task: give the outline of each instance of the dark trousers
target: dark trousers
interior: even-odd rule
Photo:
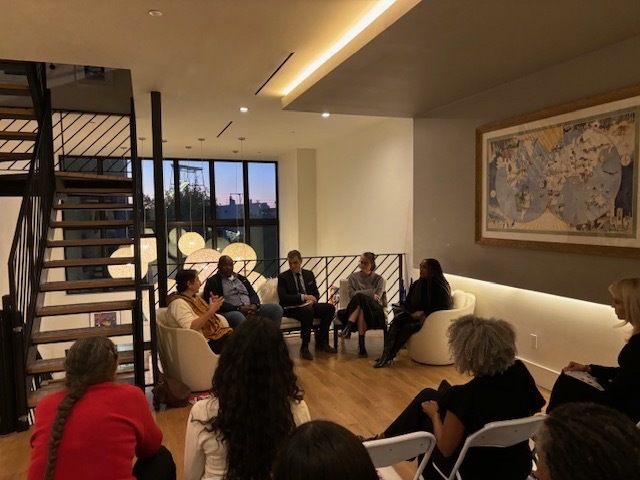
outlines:
[[[176,480],[176,466],[170,452],[165,446],[161,446],[157,453],[151,457],[137,459],[133,469],[133,474],[137,480]]]
[[[409,339],[412,335],[420,330],[423,324],[418,320],[413,319],[409,313],[402,313],[399,315],[395,316],[388,329],[385,335],[384,349],[390,351],[395,357],[395,355]]]
[[[314,318],[320,318],[319,333],[318,331],[319,338],[316,338],[316,344],[328,344],[329,340],[329,329],[335,313],[335,306],[325,303],[316,303],[312,305],[307,305],[299,307],[289,308],[285,311],[285,316],[298,320],[301,324],[301,331],[302,347],[307,347],[310,342],[311,333]]]
[[[604,404],[604,393],[601,391],[573,377],[563,374],[561,374],[557,379],[552,389],[549,402],[547,406],[546,413],[550,413],[556,407],[567,403],[576,402],[590,402]]]

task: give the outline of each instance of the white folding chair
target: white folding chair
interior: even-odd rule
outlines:
[[[448,477],[434,464],[436,471],[440,474],[443,479],[452,480],[463,480],[458,471],[469,449],[473,447],[509,447],[532,438],[537,432],[547,416],[545,414],[517,419],[493,422],[487,424],[481,429],[469,436],[467,438],[452,470]]]
[[[436,441],[434,435],[428,432],[416,432],[398,436],[364,442],[373,463],[376,468],[381,479],[386,480],[402,479],[392,466],[408,459],[423,455],[425,455],[419,466],[413,480],[419,480],[424,469],[435,446]]]

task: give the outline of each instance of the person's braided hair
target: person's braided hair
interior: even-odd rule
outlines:
[[[546,419],[537,436],[536,446],[543,464],[539,468],[547,467],[550,480],[599,480],[603,479],[616,480],[640,480],[640,430],[628,417],[613,409],[592,403],[579,402],[565,404],[553,410]]]
[[[48,450],[48,456],[44,476],[45,480],[53,479],[58,456],[58,450],[63,434],[64,427],[73,407],[83,395],[88,386],[113,380],[117,364],[117,350],[112,341],[105,337],[90,337],[76,341],[69,350],[64,365],[66,374],[65,385],[68,391],[58,407],[54,421],[51,428]]]

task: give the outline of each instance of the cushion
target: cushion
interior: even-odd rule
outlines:
[[[256,292],[260,299],[261,303],[265,304],[266,303],[279,304],[279,299],[277,290],[278,286],[278,278],[269,278],[263,283],[259,286]]]

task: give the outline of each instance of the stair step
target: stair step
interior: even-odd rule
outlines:
[[[135,261],[134,257],[116,257],[114,258],[108,257],[102,258],[89,258],[45,261],[43,265],[44,268],[64,268],[90,266],[111,265],[116,265],[131,264]]]
[[[0,59],[0,70],[5,71],[16,72],[20,72],[26,74],[26,67],[29,63],[20,61],[5,59]]]
[[[92,337],[97,335],[110,337],[132,335],[133,333],[132,324],[121,324],[123,325],[78,328],[32,333],[32,342],[35,344],[42,344],[62,342],[73,341],[82,338]]]
[[[96,302],[80,304],[62,305],[48,306],[39,308],[36,313],[36,316],[41,317],[65,315],[88,313],[106,311],[120,311],[133,309],[134,305],[133,300],[127,301],[123,301]]]
[[[64,281],[53,282],[45,283],[40,286],[40,292],[62,291],[81,289],[97,289],[110,288],[133,287],[136,285],[134,279],[120,278],[114,279],[96,279],[86,280]]]
[[[114,196],[119,193],[126,194],[133,194],[132,189],[130,188],[118,188],[114,187],[110,188],[92,188],[88,187],[84,188],[78,187],[74,188],[68,187],[63,187],[58,189],[57,188],[57,193],[60,193],[68,195],[97,196],[104,196],[102,195]]]
[[[124,182],[133,185],[132,178],[124,176],[103,175],[92,173],[88,173],[65,171],[59,171],[55,172],[55,177],[65,180],[86,180],[90,181],[113,182]]]
[[[56,204],[53,209],[60,210],[70,210],[74,209],[91,210],[133,210],[133,204],[127,203],[122,204],[110,203],[65,203],[61,204]]]
[[[28,85],[22,84],[0,83],[0,95],[30,96],[31,94]]]
[[[0,131],[0,140],[3,141],[7,140],[28,141],[35,141],[37,138],[37,133],[32,132],[12,131]]]
[[[27,365],[27,372],[30,374],[35,374],[59,372],[64,371],[64,365],[65,357],[57,358],[38,360]],[[119,364],[133,363],[134,353],[133,351],[124,351],[122,352],[118,352],[118,356]]]
[[[93,239],[67,240],[50,240],[46,243],[49,248],[66,247],[75,247],[98,246],[130,245],[134,244],[134,240],[130,238],[97,238]]]
[[[32,160],[33,158],[33,152],[17,153],[6,153],[2,152],[4,153],[0,153],[0,161],[11,161]]]
[[[41,399],[50,394],[64,389],[65,387],[63,379],[57,380],[50,380],[45,383],[37,390],[30,392],[27,400],[29,408],[35,408],[37,404]],[[135,383],[135,378],[134,373],[130,371],[122,372],[123,373],[118,372],[115,379],[115,383],[134,385]]]
[[[0,119],[9,119],[32,120],[36,120],[35,112],[33,108],[15,107],[0,107]]]
[[[111,228],[133,226],[133,220],[97,220],[95,221],[54,221],[50,223],[51,228],[87,229]]]

